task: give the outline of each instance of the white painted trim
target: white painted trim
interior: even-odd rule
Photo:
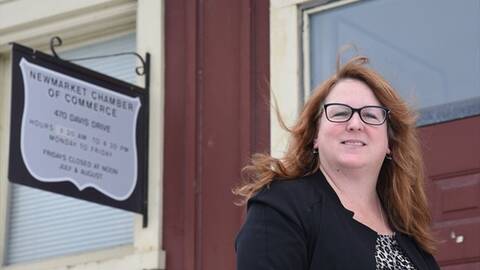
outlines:
[[[287,7],[297,6],[305,3],[312,2],[311,0],[271,0],[270,3],[271,10],[272,9],[278,9]]]
[[[163,170],[164,128],[164,97],[165,93],[164,80],[164,65],[165,61],[164,54],[164,1],[138,0],[137,39],[137,50],[139,54],[143,55],[147,52],[151,53],[150,82],[150,111],[149,162],[149,187],[148,228],[143,229],[141,217],[136,220],[135,237],[135,248],[143,252],[153,250],[159,252],[159,260],[155,266],[145,266],[142,268],[154,268],[156,269],[165,267],[165,254],[161,247],[162,240],[163,208]],[[141,77],[140,85],[144,86],[144,81]]]
[[[282,129],[278,121],[275,109],[275,100],[276,98],[281,117],[288,126],[292,126],[298,115],[300,100],[300,62],[299,54],[300,50],[299,15],[298,5],[275,5],[276,1],[272,1],[270,11],[270,56],[271,108],[270,118],[271,136],[270,140],[271,144],[271,154],[276,157],[282,157],[286,148],[288,143],[289,133]]]
[[[310,70],[310,41],[309,43],[310,37],[310,16],[307,12],[303,12],[302,20],[303,20],[302,44],[303,46],[302,53],[303,61],[303,65],[302,69],[303,73],[303,100],[307,100],[310,94],[312,87],[310,81],[311,77]]]
[[[353,3],[362,0],[341,0],[325,4],[320,1],[298,0],[271,0],[270,5],[270,68],[271,76],[270,80],[271,84],[271,105],[274,104],[274,97],[278,102],[280,112],[287,126],[292,126],[311,91],[309,66],[310,66],[309,30],[311,14]],[[274,157],[282,157],[288,143],[289,134],[280,127],[276,115],[274,106],[272,105],[270,126],[271,128],[271,152]]]
[[[118,5],[112,0],[83,0],[78,3],[72,3],[71,1],[43,0],[41,4],[37,2],[29,0],[16,0],[14,1],[1,3],[2,5],[0,21],[3,29],[13,29],[21,27],[24,25],[30,25],[33,23],[40,23],[57,20],[63,20],[63,18],[73,15],[87,12],[86,10],[100,9],[107,6]],[[117,2],[126,2],[124,0]]]
[[[358,2],[362,0],[343,0],[324,4],[320,4],[314,7],[303,10],[303,29],[302,42],[303,48],[302,52],[303,66],[303,99],[307,100],[311,93],[313,87],[310,82],[311,81],[310,66],[311,53],[310,52],[310,19],[313,14],[325,11]]]
[[[134,29],[136,17],[137,2],[132,0],[101,0],[67,1],[43,0],[40,5],[39,2],[30,0],[19,0],[0,4],[0,53],[8,51],[9,48],[8,43],[13,42],[21,43],[28,46],[36,48],[43,45],[48,44],[50,37],[57,35],[61,36],[64,41],[69,40],[69,43],[74,43],[107,35],[116,32],[123,32]]]
[[[81,266],[84,268],[81,269],[88,269],[84,267],[94,262],[100,265],[110,260],[114,260],[119,258],[128,256],[128,255],[133,253],[133,248],[130,244],[129,246],[123,246],[104,250],[100,250],[95,252],[89,252],[66,256],[56,257],[49,259],[44,259],[37,261],[29,263],[22,263],[6,266],[4,266],[0,269],[5,270],[12,270],[51,269],[76,269]],[[102,269],[97,267],[98,268],[89,268],[92,269]]]
[[[0,2],[0,146],[0,266],[3,262],[7,208],[8,180],[7,176],[10,109],[10,64],[8,42],[13,41],[48,52],[49,37],[56,35],[62,36],[65,45],[57,51],[72,49],[90,43],[109,39],[137,30],[137,52],[142,56],[148,51],[151,55],[150,109],[149,184],[149,223],[147,228],[142,228],[142,216],[135,217],[134,243],[131,245],[44,260],[37,262],[5,266],[1,266],[0,270],[50,270],[145,269],[165,269],[165,253],[162,249],[163,199],[163,160],[164,86],[164,2],[147,0],[93,0],[71,1],[43,0],[41,5],[35,0],[18,0]],[[27,15],[15,16],[19,10],[29,11]],[[143,76],[139,81],[139,85],[144,86]]]
[[[165,254],[153,250],[142,252],[136,252],[132,246],[121,246],[112,249],[102,250],[74,255],[54,258],[37,262],[13,265],[0,268],[3,270],[40,270],[44,269],[53,270],[106,270],[129,269],[164,269],[164,263],[161,266],[158,262],[165,262]]]
[[[357,2],[359,2],[362,0],[341,0],[337,1],[325,4],[322,4],[318,6],[304,10],[305,14],[312,15],[310,14],[321,12],[327,10],[328,10]]]
[[[11,91],[7,90],[11,80],[11,71],[9,67],[10,61],[10,57],[0,55],[0,131],[0,208],[0,265],[4,261],[6,237],[7,233],[5,229],[7,226],[9,194],[8,171],[8,164],[10,120],[10,109]]]

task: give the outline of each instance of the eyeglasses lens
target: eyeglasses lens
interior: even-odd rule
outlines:
[[[352,113],[352,111],[349,107],[341,105],[333,105],[333,104],[328,106],[326,111],[328,119],[331,121],[336,122],[341,122],[348,121]]]
[[[361,120],[367,124],[378,125],[382,124],[385,120],[386,116],[386,110],[380,107],[364,107],[359,111]],[[326,115],[328,119],[333,122],[344,122],[348,121],[351,117],[353,112],[352,108],[344,105],[338,104],[331,104],[326,107]]]
[[[386,113],[384,109],[376,107],[365,107],[367,108],[363,108],[360,112],[361,119],[365,122],[369,124],[378,125],[383,123],[385,119]]]

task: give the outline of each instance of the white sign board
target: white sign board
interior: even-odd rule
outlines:
[[[70,181],[80,190],[92,187],[111,198],[119,201],[127,199],[134,190],[137,180],[137,154],[135,133],[137,124],[137,117],[141,104],[138,97],[134,98],[45,68],[22,59],[20,64],[25,92],[24,108],[21,126],[21,153],[29,173],[39,181],[48,182]]]

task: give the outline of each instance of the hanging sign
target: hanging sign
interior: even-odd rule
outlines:
[[[143,214],[146,210],[147,152],[148,117],[147,112],[148,99],[145,90],[136,86],[42,53],[13,43],[11,134],[9,169],[9,179],[13,182]]]

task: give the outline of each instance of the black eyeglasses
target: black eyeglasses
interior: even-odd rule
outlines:
[[[324,105],[325,114],[327,119],[332,122],[339,123],[346,122],[350,120],[354,112],[358,112],[361,120],[365,123],[371,125],[382,125],[385,121],[390,111],[387,107],[377,106],[372,105],[359,108],[354,108],[348,105],[339,103],[330,103]]]

